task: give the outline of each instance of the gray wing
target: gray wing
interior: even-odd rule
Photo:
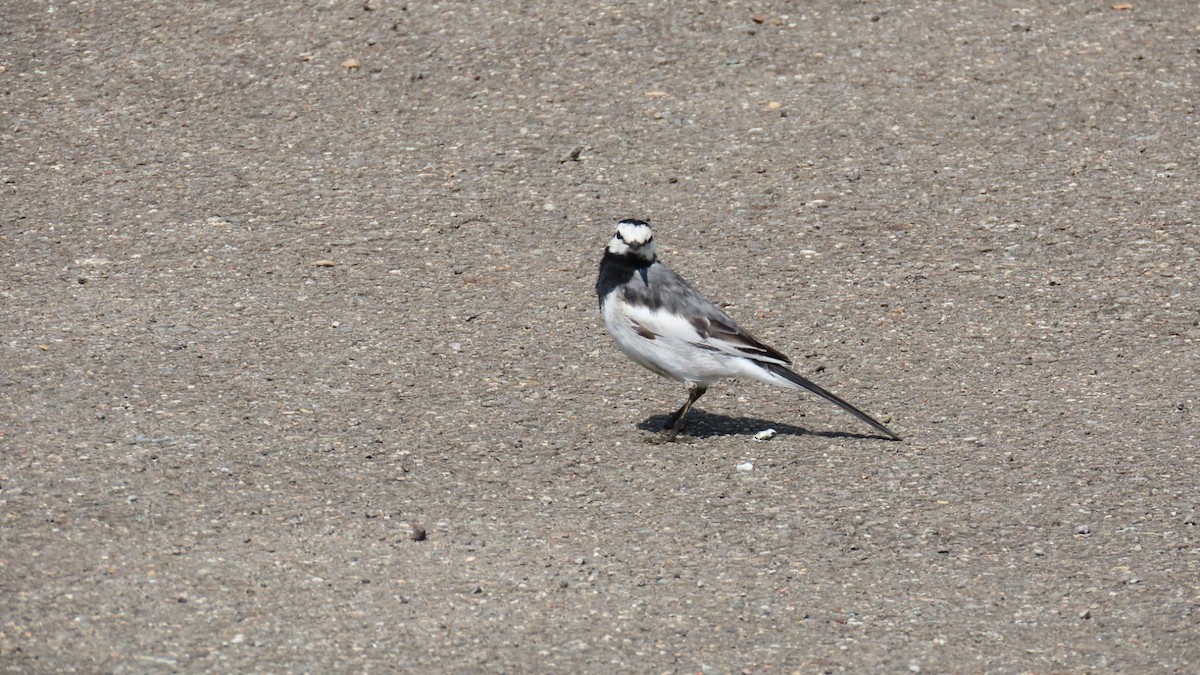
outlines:
[[[695,329],[701,340],[694,345],[732,353],[758,361],[787,364],[791,363],[787,356],[760,341],[737,324],[735,320],[693,288],[681,277],[663,263],[657,262],[643,269],[625,286],[626,300],[633,304],[643,305],[652,311],[662,310],[686,319]]]

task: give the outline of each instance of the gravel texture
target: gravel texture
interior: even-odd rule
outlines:
[[[4,672],[796,672],[1193,673],[1200,670],[1200,223],[1200,21],[1191,2],[584,2],[177,2],[5,0],[0,25],[0,669]],[[798,393],[735,381],[709,391],[679,443],[657,443],[651,429],[684,400],[684,389],[624,361],[602,329],[592,288],[599,255],[618,218],[651,220],[666,261],[809,375],[905,436],[887,443],[830,404]]]

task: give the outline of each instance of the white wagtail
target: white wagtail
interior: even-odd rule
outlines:
[[[596,288],[605,325],[621,351],[637,363],[662,376],[685,383],[690,391],[686,403],[665,421],[666,440],[671,441],[683,429],[691,406],[715,383],[727,377],[747,377],[780,386],[805,389],[841,407],[893,440],[900,440],[899,436],[865,413],[825,389],[789,370],[790,360],[783,354],[759,341],[657,258],[652,230],[646,222],[630,219],[619,222],[601,260]]]

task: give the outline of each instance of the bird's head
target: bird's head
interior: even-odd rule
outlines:
[[[655,259],[655,244],[653,240],[653,231],[646,222],[632,219],[626,219],[618,223],[616,231],[607,246],[607,251],[613,255],[638,259],[650,262]]]

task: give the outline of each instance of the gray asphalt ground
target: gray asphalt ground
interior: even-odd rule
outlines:
[[[1193,2],[584,2],[177,2],[3,0],[0,15],[0,671],[17,673],[114,672],[1194,673],[1200,671],[1200,308],[1197,207],[1200,167],[1200,17]],[[616,220],[651,220],[665,260],[813,379],[877,416],[906,439],[892,443],[816,397],[736,381],[709,391],[680,443],[655,443],[654,426],[683,401],[685,389],[624,361],[602,328],[593,291],[596,266]]]

